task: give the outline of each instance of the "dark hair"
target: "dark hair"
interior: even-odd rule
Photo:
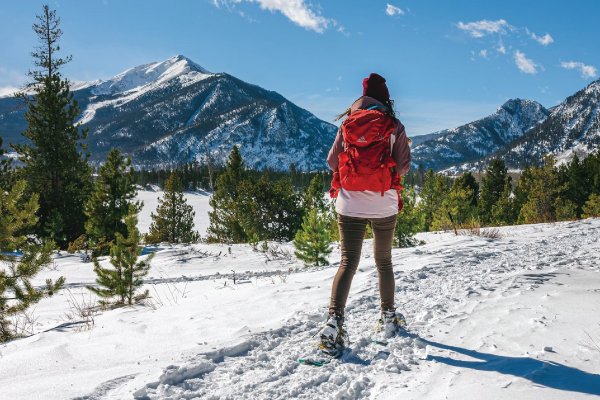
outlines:
[[[386,106],[388,110],[387,113],[393,120],[397,120],[396,115],[394,100],[388,99],[387,101],[383,102],[384,106]]]

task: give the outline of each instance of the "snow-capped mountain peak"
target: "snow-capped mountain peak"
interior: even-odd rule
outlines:
[[[529,100],[516,99],[508,100],[492,114],[480,120],[458,127],[435,133],[430,136],[434,139],[423,142],[413,149],[413,166],[421,164],[426,168],[433,168],[437,170],[447,168],[458,163],[476,160],[502,148],[509,143],[522,136],[534,126],[545,120],[550,112],[537,102]]]
[[[192,162],[205,162],[208,153],[214,163],[224,163],[234,144],[238,146],[248,165],[258,168],[288,169],[292,162],[297,167],[311,166],[318,169],[324,166],[328,150],[337,132],[337,127],[317,118],[312,114],[290,102],[279,94],[242,81],[225,73],[214,74],[182,55],[178,55],[162,62],[153,62],[129,69],[109,79],[90,82],[73,82],[70,87],[81,108],[79,123],[90,129],[89,140],[92,162],[102,162],[110,150],[116,147],[132,158],[135,166],[157,167]],[[0,128],[6,141],[20,142],[26,122],[22,111],[14,112],[14,99],[0,100]]]
[[[195,80],[195,78],[201,78],[206,75],[211,75],[210,72],[182,55],[178,55],[162,62],[154,62],[131,68],[113,77],[95,84],[92,90],[92,94],[97,95],[109,95],[117,93],[123,93],[138,90],[150,84],[159,84],[184,75],[189,80]]]

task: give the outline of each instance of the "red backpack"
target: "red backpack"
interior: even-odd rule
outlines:
[[[344,141],[344,150],[339,156],[339,165],[338,170],[334,172],[330,196],[334,198],[338,196],[340,187],[350,191],[372,191],[381,192],[381,196],[390,189],[402,190],[401,179],[395,169],[396,164],[390,153],[390,136],[396,126],[396,121],[388,115],[376,110],[377,105],[366,109],[355,111],[342,123],[342,130]],[[403,206],[398,191],[399,205],[399,211]]]

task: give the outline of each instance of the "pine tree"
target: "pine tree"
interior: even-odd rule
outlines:
[[[527,201],[528,195],[530,190],[532,178],[532,168],[527,164],[521,174],[514,190],[513,204],[514,212],[518,220],[518,215],[520,215],[520,211]]]
[[[39,69],[28,72],[33,81],[25,88],[35,93],[30,97],[24,90],[15,96],[28,102],[29,108],[25,116],[29,126],[22,135],[28,142],[11,146],[17,153],[24,166],[19,169],[19,176],[27,181],[29,194],[36,193],[40,194],[39,221],[36,227],[36,233],[43,238],[49,230],[63,248],[85,232],[84,226],[83,207],[92,186],[91,177],[91,169],[87,160],[90,154],[86,152],[88,145],[82,142],[87,138],[88,129],[81,130],[74,122],[81,110],[69,88],[69,81],[62,79],[58,70],[71,60],[70,56],[65,59],[57,57],[55,53],[59,50],[58,42],[63,32],[58,27],[60,23],[55,12],[44,6],[42,16],[37,16],[39,23],[32,25],[41,43],[32,54],[35,64]]]
[[[439,215],[441,209],[443,205],[443,201],[449,191],[445,178],[441,175],[436,175],[433,171],[433,169],[429,169],[426,174],[424,183],[420,194],[421,200],[418,205],[418,209],[424,224],[424,230],[429,231],[430,230],[434,220],[434,215]]]
[[[572,204],[566,204],[562,203],[562,196],[566,187],[559,184],[557,168],[555,166],[556,162],[554,156],[545,158],[545,164],[541,167],[532,169],[527,198],[527,202],[523,205],[518,218],[518,222],[522,224],[531,224],[557,221],[557,206],[561,214],[561,218],[565,220],[564,210],[569,208],[574,209]]]
[[[482,185],[479,202],[480,216],[483,223],[487,224],[491,222],[492,218],[492,208],[498,201],[502,195],[505,187],[505,181],[512,181],[511,177],[507,175],[507,169],[502,159],[493,159],[486,171],[485,176],[482,180]]]
[[[415,234],[420,231],[422,224],[421,216],[416,207],[416,192],[413,186],[408,192],[406,188],[402,188],[401,196],[403,204],[402,210],[400,210],[397,216],[397,222],[395,230],[396,244],[400,247],[416,246],[417,242],[414,238]]]
[[[453,187],[456,185],[460,186],[466,189],[471,189],[472,193],[470,200],[470,205],[476,207],[478,204],[479,193],[480,191],[479,185],[475,178],[471,172],[467,172],[455,180]]]
[[[565,198],[575,206],[575,214],[577,217],[581,216],[586,201],[588,197],[586,192],[588,188],[586,181],[585,171],[576,153],[575,152],[574,157],[567,167],[565,182],[559,182],[562,184],[566,183],[566,187]]]
[[[448,230],[453,229],[453,224],[458,227],[474,216],[473,208],[471,205],[473,191],[469,188],[465,188],[460,184],[453,186],[452,190],[443,198],[441,207],[433,215],[433,220],[431,224],[431,230],[435,231]]]
[[[589,200],[585,204],[583,208],[583,213],[582,218],[596,218],[600,217],[600,195],[594,193],[590,195]]]
[[[257,183],[250,180],[243,181],[238,188],[238,201],[236,207],[240,224],[247,237],[257,236],[262,240],[290,241],[301,227],[304,210],[301,204],[301,197],[294,191],[289,179],[283,179],[273,182],[266,173]]]
[[[141,244],[141,237],[137,228],[137,215],[138,211],[135,205],[131,204],[125,222],[128,233],[127,239],[117,231],[116,236],[116,242],[110,249],[110,259],[113,269],[102,268],[96,258],[93,259],[94,271],[97,276],[96,282],[100,287],[87,286],[88,289],[102,298],[101,305],[108,305],[113,297],[118,297],[117,304],[123,305],[127,304],[132,305],[134,300],[148,296],[148,290],[136,295],[136,291],[144,284],[142,278],[147,275],[150,268],[150,263],[156,253],[152,252],[142,261],[138,261],[144,248]]]
[[[8,318],[27,309],[31,305],[37,303],[43,298],[52,295],[64,285],[64,278],[60,278],[53,282],[47,279],[45,287],[36,289],[30,281],[40,270],[51,262],[50,257],[55,245],[52,241],[48,241],[42,246],[27,243],[27,237],[19,234],[28,226],[34,225],[37,221],[35,213],[38,208],[38,196],[34,194],[26,199],[24,195],[26,187],[25,182],[21,180],[15,183],[10,192],[0,191],[0,343],[17,337]],[[21,256],[10,254],[20,250]]]
[[[15,175],[11,167],[12,158],[2,158],[6,155],[7,151],[2,148],[3,140],[0,135],[0,190],[9,191],[13,187]]]
[[[129,157],[126,161],[118,149],[112,149],[109,154],[106,161],[100,168],[99,175],[95,183],[93,192],[86,204],[85,213],[88,217],[85,226],[87,234],[92,243],[97,244],[103,237],[109,242],[115,240],[117,232],[124,236],[128,231],[124,219],[130,212],[129,208],[133,205],[136,215],[141,210],[143,203],[133,200],[136,195],[136,177]]]
[[[194,226],[193,220],[195,213],[192,206],[187,204],[187,202],[183,195],[183,190],[177,172],[173,171],[170,177],[165,183],[164,194],[162,199],[158,199],[159,203],[155,214],[151,212],[151,217],[153,221],[150,227],[150,232],[147,237],[150,242],[187,243],[196,242],[199,238],[199,234],[193,230]]]
[[[237,146],[234,146],[227,162],[227,170],[217,178],[217,189],[208,202],[213,209],[209,214],[210,224],[208,230],[209,236],[209,240],[220,242],[242,243],[247,241],[247,235],[241,225],[238,206],[239,196],[238,189],[247,176],[245,164]]]
[[[326,222],[324,217],[319,215],[315,208],[303,219],[302,229],[297,231],[294,242],[294,244],[297,250],[295,254],[297,258],[304,262],[307,267],[312,265],[317,266],[324,265],[328,265],[327,255],[331,253],[329,234],[326,227]]]
[[[335,208],[335,202],[330,202],[327,211],[325,215],[327,229],[330,236],[330,241],[340,241],[339,228],[337,218],[338,220],[338,215]]]
[[[491,221],[494,225],[501,226],[505,226],[512,225],[516,222],[518,214],[517,215],[515,211],[513,198],[511,196],[512,190],[512,186],[510,181],[506,180],[504,189],[502,194],[497,203],[493,205],[492,210],[492,214]]]
[[[303,193],[303,200],[302,205],[305,210],[309,211],[313,209],[317,209],[320,214],[325,213],[326,209],[326,203],[324,195],[324,183],[321,174],[318,174],[311,180],[309,188]]]

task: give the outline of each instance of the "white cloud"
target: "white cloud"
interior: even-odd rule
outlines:
[[[19,88],[10,85],[6,86],[0,87],[0,96],[5,96],[10,95],[14,93],[19,90]]]
[[[401,15],[405,14],[404,11],[399,8],[389,4],[387,4],[386,13],[387,15],[392,16],[397,15]]]
[[[547,32],[545,36],[541,37],[536,36],[536,34],[535,33],[531,33],[531,37],[537,41],[539,43],[545,46],[546,46],[549,44],[554,42],[554,40]]]
[[[236,4],[245,1],[254,3],[258,3],[263,10],[268,10],[272,12],[278,11],[296,24],[308,30],[312,30],[318,33],[323,33],[333,21],[322,16],[316,13],[311,9],[311,5],[302,0],[213,0],[213,4],[218,7],[221,3],[227,6],[230,3]]]
[[[346,32],[344,27],[342,26],[341,26],[336,30],[339,32],[343,34],[344,36],[349,37],[350,35],[350,33]]]
[[[484,36],[487,34],[492,34],[497,33],[502,35],[507,33],[506,29],[513,30],[515,28],[508,24],[506,20],[501,19],[497,21],[492,21],[484,20],[465,24],[461,22],[458,23],[458,27],[463,30],[469,33],[473,37],[479,38]]]
[[[572,62],[562,62],[561,65],[562,68],[571,69],[580,69],[581,75],[584,79],[591,78],[595,78],[597,75],[597,70],[595,67],[583,64],[582,62],[576,62],[570,61]]]
[[[526,58],[526,55],[518,50],[515,50],[514,56],[516,64],[521,71],[530,74],[536,74],[538,65],[533,62],[533,60]]]
[[[479,56],[483,58],[488,59],[487,49],[486,49],[479,51]]]

